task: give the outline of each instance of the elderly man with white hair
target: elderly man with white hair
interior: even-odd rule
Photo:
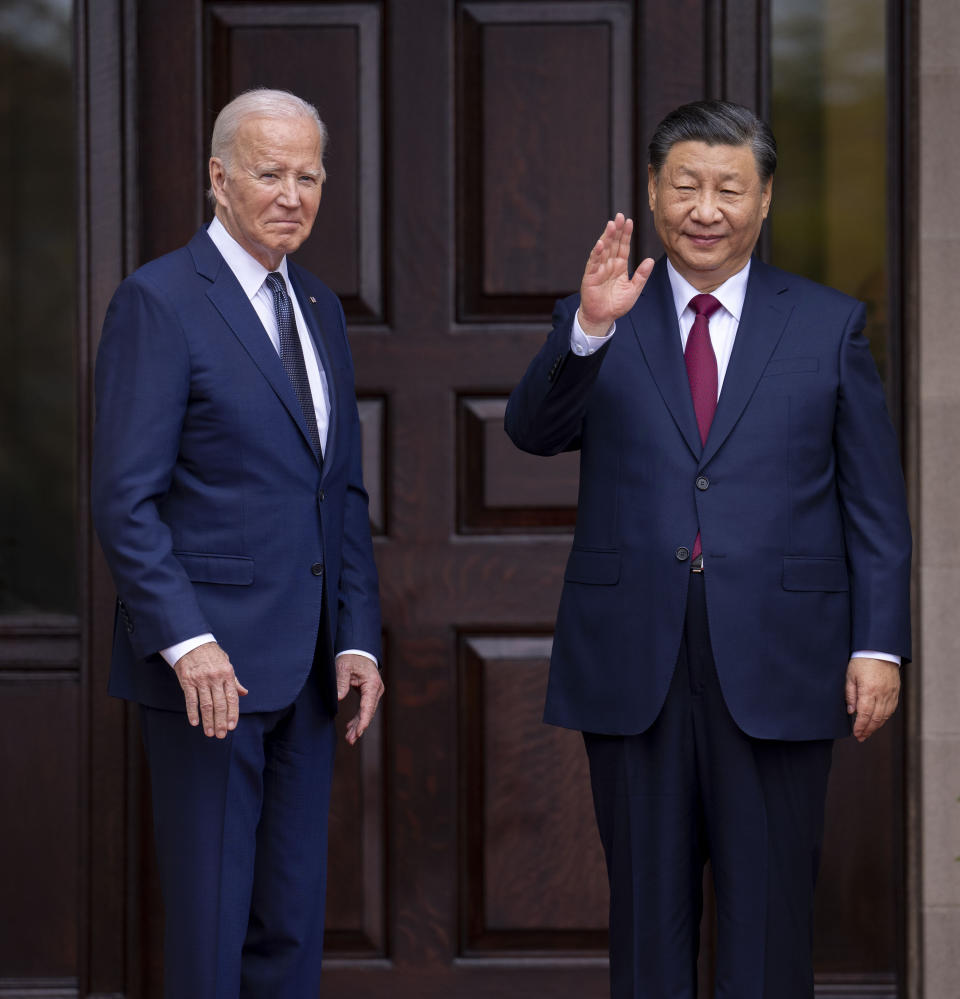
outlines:
[[[361,469],[359,421],[343,309],[327,286],[287,259],[310,235],[321,197],[326,130],[313,106],[285,91],[257,90],[240,95],[222,110],[214,126],[209,169],[215,216],[186,246],[138,269],[118,288],[105,319],[96,372],[97,412],[92,494],[94,521],[119,594],[109,692],[138,703],[151,775],[157,851],[166,913],[164,984],[166,997],[208,999],[315,996],[320,976],[326,879],[327,828],[337,705],[353,686],[361,693],[358,713],[347,725],[347,741],[353,744],[369,726],[382,694],[378,590]]]

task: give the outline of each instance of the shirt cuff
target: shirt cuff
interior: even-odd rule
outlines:
[[[160,654],[168,664],[172,667],[185,655],[194,649],[204,644],[215,642],[216,640],[213,634],[206,633],[183,641],[165,649],[160,650]]]
[[[339,658],[340,655],[350,654],[362,656],[372,661],[379,670],[379,664],[377,658],[371,654],[362,650],[356,649],[346,649],[337,652],[335,658]]]
[[[574,317],[570,340],[570,348],[575,355],[582,356],[592,354],[606,343],[613,335],[616,329],[616,323],[612,324],[610,329],[604,337],[596,337],[586,334],[580,325],[577,312]]]
[[[851,658],[871,658],[890,662],[900,666],[903,661],[899,655],[890,654],[882,652],[866,650],[859,650],[852,653]]]

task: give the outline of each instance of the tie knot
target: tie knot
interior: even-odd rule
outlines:
[[[270,272],[265,279],[273,292],[286,294],[286,289],[284,280],[282,274],[278,272]],[[706,296],[697,296],[701,298]]]
[[[721,307],[721,303],[713,296],[709,294],[698,294],[691,299],[688,306],[693,309],[698,316],[704,316],[708,321],[713,313]]]

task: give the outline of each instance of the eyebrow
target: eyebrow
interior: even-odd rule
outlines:
[[[284,171],[279,164],[274,161],[267,161],[260,163],[254,164],[252,168],[256,173],[271,172],[279,173]],[[295,171],[301,175],[307,175],[316,178],[320,178],[322,171],[319,169],[303,169]]]

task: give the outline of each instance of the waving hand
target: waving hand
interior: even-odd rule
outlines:
[[[582,280],[580,292],[581,301],[578,317],[584,332],[593,336],[604,336],[616,320],[628,312],[636,302],[654,266],[653,258],[646,258],[636,269],[632,277],[628,277],[627,266],[634,223],[632,219],[627,219],[619,212],[614,219],[609,221],[589,256]]]

